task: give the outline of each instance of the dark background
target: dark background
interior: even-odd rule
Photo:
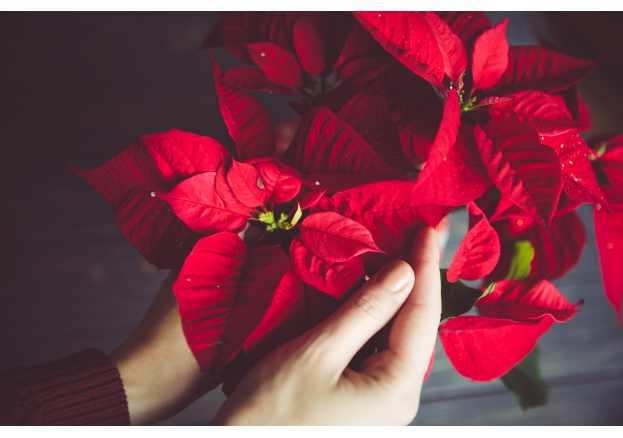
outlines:
[[[0,13],[0,279],[0,369],[52,360],[90,346],[110,352],[128,335],[146,310],[166,272],[158,272],[124,241],[114,226],[110,208],[94,189],[66,169],[66,163],[85,168],[101,164],[143,133],[167,131],[172,127],[214,137],[226,145],[232,145],[218,110],[208,53],[196,49],[217,18],[215,13]],[[551,386],[550,405],[524,414],[499,381],[486,384],[472,383],[456,374],[438,344],[435,368],[423,391],[422,406],[414,424],[623,424],[623,334],[603,295],[589,208],[580,209],[590,238],[578,268],[556,283],[570,301],[584,298],[585,308],[570,322],[553,328],[542,340],[542,374]],[[512,44],[536,43],[539,34],[555,42],[567,54],[588,58],[610,57],[581,87],[594,117],[594,133],[607,133],[623,128],[623,70],[621,13],[523,13],[511,13],[508,34]],[[205,424],[225,398],[216,390],[164,424]],[[463,215],[453,215],[450,243],[444,258],[446,266],[467,228]],[[224,68],[233,62],[220,50],[216,57]],[[490,15],[497,22],[508,14],[498,12]]]

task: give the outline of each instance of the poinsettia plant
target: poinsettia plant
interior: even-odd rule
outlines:
[[[502,378],[526,408],[541,402],[541,396],[516,383],[538,341],[553,324],[570,320],[579,309],[580,303],[569,303],[550,281],[566,274],[578,261],[587,238],[576,210],[582,202],[595,205],[595,228],[607,297],[621,321],[623,278],[616,262],[623,254],[623,137],[586,142],[580,133],[590,128],[589,114],[576,86],[599,62],[573,58],[541,46],[509,46],[506,36],[507,20],[493,26],[484,13],[384,12],[336,13],[308,12],[226,12],[204,42],[206,48],[222,46],[248,65],[223,71],[213,59],[214,77],[220,111],[236,147],[233,155],[214,139],[180,131],[144,135],[99,168],[74,171],[96,187],[113,207],[114,219],[124,237],[154,266],[181,271],[174,286],[186,338],[200,366],[230,392],[246,369],[277,346],[324,320],[362,283],[388,261],[404,258],[414,235],[425,226],[435,226],[454,209],[466,208],[470,226],[448,268],[441,271],[443,311],[438,332],[445,351],[458,373],[476,382]],[[284,152],[279,145],[269,113],[250,91],[290,95],[289,106],[299,114],[297,130]],[[460,280],[481,281],[481,289],[468,286]],[[535,373],[532,388],[543,388]]]

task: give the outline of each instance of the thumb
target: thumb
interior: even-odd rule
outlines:
[[[326,352],[329,360],[337,372],[341,373],[361,347],[373,336],[391,320],[406,300],[414,284],[414,274],[412,268],[405,261],[394,261],[384,267],[347,300],[337,311],[310,333],[314,347]]]

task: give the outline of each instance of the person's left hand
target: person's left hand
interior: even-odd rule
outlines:
[[[125,342],[109,355],[117,367],[122,379],[127,398],[131,425],[152,424],[170,417],[183,409],[195,400],[218,385],[219,382],[212,382],[207,375],[202,373],[187,343],[183,332],[176,299],[171,288],[177,276],[177,272],[172,272],[161,286],[160,290],[142,321]]]

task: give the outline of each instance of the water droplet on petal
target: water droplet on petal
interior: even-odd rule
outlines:
[[[570,160],[569,163],[569,165],[573,165],[573,161]]]
[[[595,207],[597,211],[598,210],[601,210],[602,208],[601,204],[597,203]]]
[[[216,285],[216,288],[219,289],[220,289],[220,285]]]
[[[266,55],[266,53],[265,52],[261,52],[260,55],[261,57],[265,57]]]
[[[609,244],[608,242],[606,246],[609,250],[613,249],[613,243],[609,242]]]
[[[564,144],[562,144],[561,143],[560,148],[564,148]]]
[[[319,181],[315,181],[315,185],[318,186],[320,185],[320,182]]]
[[[156,197],[156,192],[154,191],[153,190],[150,194],[150,196],[153,197],[151,198]]]
[[[522,219],[518,219],[517,222],[517,226],[521,227],[522,225],[523,227],[524,221]]]
[[[190,278],[186,278],[187,283],[188,282],[191,282],[191,279]]]
[[[447,157],[445,157],[444,156],[443,161],[446,161]]]

